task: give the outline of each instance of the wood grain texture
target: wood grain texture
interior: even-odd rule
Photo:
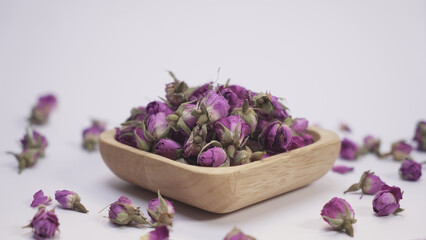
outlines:
[[[105,163],[117,176],[129,182],[154,192],[161,191],[162,195],[214,213],[227,213],[304,186],[316,180],[325,174],[333,165],[338,156],[340,149],[340,140],[336,133],[316,127],[310,127],[309,131],[313,135],[315,142],[310,145],[284,153],[276,155],[245,165],[218,168],[213,168],[189,165],[174,161],[164,157],[137,149],[118,142],[114,139],[115,130],[106,131],[100,135],[100,151]]]

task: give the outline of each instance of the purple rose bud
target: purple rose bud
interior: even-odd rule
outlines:
[[[38,211],[33,218],[30,223],[27,227],[31,227],[32,228],[34,233],[34,237],[38,240],[43,240],[47,238],[51,238],[55,236],[56,231],[59,231],[58,226],[60,225],[58,219],[58,218],[54,212],[54,209],[47,211],[46,210],[45,205],[44,207],[43,205],[39,207]]]
[[[417,124],[415,132],[415,135],[413,139],[417,144],[417,150],[422,151],[426,151],[426,121],[419,121]]]
[[[266,150],[276,153],[279,153],[287,151],[292,141],[292,133],[291,129],[287,125],[283,124],[278,121],[274,121],[265,126],[265,127],[259,136],[259,142],[264,146]]]
[[[230,106],[230,108],[229,112],[232,112],[235,108],[239,108],[242,107],[243,103],[244,103],[245,99],[248,99],[248,92],[243,87],[235,85],[223,88],[220,89],[220,93],[228,102]]]
[[[274,96],[269,93],[258,93],[253,99],[254,103],[254,107],[256,111],[260,117],[266,120],[271,120],[276,119],[274,120],[284,121],[289,115],[286,110],[287,108],[280,102],[278,98]]]
[[[213,82],[209,82],[194,90],[191,94],[188,99],[190,101],[199,100],[204,97],[206,96],[209,91],[214,90]]]
[[[169,231],[167,227],[168,226],[162,225],[160,226],[155,228],[155,230],[151,231],[145,235],[144,235],[139,239],[142,240],[169,240]]]
[[[184,138],[188,137],[191,133],[192,130],[195,126],[198,118],[190,113],[196,108],[196,105],[191,103],[183,103],[185,104],[181,104],[174,114],[171,114],[166,117],[168,121],[169,120],[172,127],[175,131],[181,131],[184,136]]]
[[[229,145],[233,145],[236,147],[240,147],[244,145],[251,131],[250,127],[240,116],[236,115],[230,115],[230,116],[222,118],[215,122],[214,127],[216,133],[219,140],[222,145],[226,147]]]
[[[224,166],[227,162],[229,163],[227,160],[227,155],[224,149],[220,147],[212,147],[199,155],[197,159],[197,161],[198,165],[202,166],[213,167],[217,167]]]
[[[177,107],[178,107],[183,103],[187,101],[188,97],[188,88],[187,84],[183,81],[178,80],[175,76],[170,70],[169,72],[170,76],[174,79],[174,82],[166,84],[166,89],[165,87],[166,94],[166,98],[171,105]]]
[[[82,137],[83,135],[83,142],[82,144],[83,148],[89,151],[93,151],[98,148],[100,134],[104,131],[105,131],[106,125],[104,122],[93,120],[92,122],[92,126],[83,130]]]
[[[420,178],[422,174],[421,169],[422,171],[422,167],[421,164],[409,159],[407,159],[403,161],[399,170],[399,173],[402,178],[406,180],[412,181],[416,181]]]
[[[42,125],[46,123],[48,120],[51,110],[52,110],[56,107],[57,103],[56,97],[52,94],[48,94],[48,95],[41,96],[38,100],[37,104],[32,108],[31,115],[28,121],[32,124]]]
[[[227,116],[229,111],[230,107],[226,99],[213,91],[208,91],[206,96],[199,101],[197,108],[191,114],[199,116],[197,123],[197,125],[201,125],[205,123],[214,123],[219,119]]]
[[[397,142],[392,144],[391,154],[392,154],[394,160],[401,161],[409,157],[410,154],[413,149],[414,148],[403,140]]]
[[[239,229],[235,227],[225,236],[224,240],[255,240],[255,238],[251,236],[245,234]]]
[[[343,166],[339,165],[335,165],[337,166],[333,166],[332,171],[342,174],[346,174],[345,173],[353,171],[354,168],[352,167]]]
[[[174,215],[175,211],[172,202],[169,201],[161,196],[160,191],[158,191],[158,197],[153,199],[149,202],[147,211],[149,215],[151,218],[152,222],[157,223],[157,225],[162,225],[173,226],[172,222]]]
[[[169,126],[169,122],[166,118],[166,114],[163,112],[158,112],[158,113],[150,115],[147,120],[146,127],[147,133],[145,130],[145,136],[149,139],[147,132],[151,135],[153,139],[157,140],[168,137],[169,132],[170,128]]]
[[[307,120],[304,118],[296,118],[291,126],[291,129],[297,134],[303,134],[306,130],[308,126],[308,120]]]
[[[151,147],[152,143],[152,139],[148,140],[148,136],[145,135],[144,126],[145,126],[142,122],[142,128],[138,127],[134,125],[131,125],[123,127],[122,129],[116,128],[116,133],[115,138],[118,142],[137,148],[145,151],[149,151]]]
[[[88,211],[85,207],[85,206],[81,204],[81,200],[78,194],[72,191],[67,190],[64,190],[60,191],[56,191],[55,194],[55,198],[65,209],[69,209],[84,213],[87,213]]]
[[[129,225],[133,223],[133,222],[137,224],[149,224],[146,219],[142,214],[139,209],[135,207],[130,199],[125,196],[121,196],[117,201],[109,205],[109,218],[112,223],[119,225]]]
[[[183,155],[185,159],[190,157],[193,156],[197,156],[200,152],[202,148],[206,145],[208,130],[206,125],[202,125],[201,127],[198,126],[194,127],[194,128],[189,137],[185,142],[183,147],[184,151]]]
[[[10,152],[7,153],[10,154],[14,155],[18,162],[18,173],[21,173],[24,168],[32,167],[32,166],[36,164],[37,161],[40,156],[40,151],[39,149],[27,148],[29,149],[25,149],[19,154],[17,154]]]
[[[48,145],[47,139],[42,135],[38,132],[33,130],[33,131],[27,129],[26,133],[24,136],[20,141],[24,150],[27,149],[33,148],[34,149],[38,149],[39,151],[40,157],[44,156],[44,152],[46,148]]]
[[[399,187],[394,187],[396,186],[391,187],[387,185],[384,185],[374,198],[372,203],[373,205],[373,209],[377,216],[386,216],[392,214],[396,214],[402,211],[404,210],[400,208],[399,202],[402,198],[402,193]]]
[[[352,224],[356,223],[355,213],[350,204],[345,200],[341,198],[335,197],[325,204],[321,212],[321,215],[326,222],[330,225],[336,230],[340,231],[341,230],[345,230],[347,234],[353,237],[353,229]]]
[[[51,203],[51,197],[47,196],[45,196],[42,190],[38,190],[33,196],[33,200],[30,206],[33,207],[38,207],[40,205],[47,205]]]
[[[365,137],[363,141],[363,147],[369,152],[374,153],[379,156],[380,156],[379,147],[380,149],[380,140],[370,135],[369,135]]]
[[[357,157],[357,153],[359,148],[357,144],[347,138],[344,138],[341,142],[340,158],[350,160],[355,160]]]
[[[154,149],[154,153],[168,158],[174,160],[180,158],[183,152],[182,146],[178,143],[170,139],[162,139],[155,145]]]
[[[140,106],[142,107],[133,108],[131,111],[131,116],[125,121],[127,122],[138,121],[143,122],[145,119],[147,115],[146,111],[146,107]]]
[[[264,152],[259,151],[257,152],[252,152],[250,148],[246,146],[246,148],[245,149],[236,151],[233,158],[231,160],[231,164],[232,166],[239,165],[247,164],[248,163],[262,159],[263,157],[266,153]]]
[[[362,174],[362,175],[358,183],[354,184],[347,189],[344,193],[355,191],[361,189],[364,194],[368,194],[370,195],[375,194],[380,191],[380,190],[385,183],[376,175],[373,172],[367,171]]]
[[[147,115],[151,115],[156,114],[161,112],[165,114],[165,116],[166,116],[173,113],[173,111],[166,103],[157,101],[155,101],[148,103],[148,105],[146,107],[146,113]]]

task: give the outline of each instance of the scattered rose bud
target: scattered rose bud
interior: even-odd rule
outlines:
[[[426,151],[426,121],[419,121],[417,124],[415,132],[415,135],[413,139],[417,144],[417,150],[422,151]]]
[[[84,205],[81,204],[81,200],[78,194],[72,191],[67,190],[63,190],[61,191],[56,191],[55,194],[55,199],[66,209],[71,209],[79,212],[86,213],[88,212]]]
[[[170,139],[162,139],[155,145],[153,153],[154,151],[154,153],[168,158],[174,160],[180,158],[183,152],[182,146],[178,143],[177,142]]]
[[[346,174],[345,173],[353,171],[354,168],[352,167],[343,166],[339,165],[335,165],[337,166],[333,166],[332,171],[342,174]]]
[[[55,236],[56,231],[59,231],[58,227],[59,225],[58,217],[56,215],[53,209],[49,211],[47,211],[45,206],[41,205],[38,209],[38,211],[33,218],[30,223],[27,227],[31,227],[32,228],[34,233],[34,237],[38,240],[43,240],[47,238],[51,238]]]
[[[27,149],[37,149],[39,152],[39,156],[43,158],[45,150],[47,148],[48,144],[47,139],[42,135],[38,132],[34,130],[31,130],[27,129],[26,133],[22,139],[20,141],[24,150]]]
[[[409,159],[407,159],[403,161],[399,170],[399,173],[402,178],[406,180],[412,181],[416,181],[421,177],[422,173],[422,168],[421,164]]]
[[[83,148],[89,151],[93,151],[97,149],[98,147],[99,141],[99,137],[102,132],[105,131],[106,124],[103,122],[97,120],[93,120],[92,122],[92,126],[83,130],[83,142],[82,144]]]
[[[121,196],[118,200],[110,205],[109,210],[109,218],[112,223],[119,225],[129,225],[133,223],[140,224],[149,224],[149,223],[140,211],[140,209],[135,207],[130,199],[125,196]]]
[[[392,155],[393,159],[397,161],[402,161],[407,158],[410,158],[410,154],[413,149],[413,147],[409,144],[407,143],[403,140],[402,140],[392,144],[391,152],[387,154],[384,154],[383,157],[390,155]]]
[[[356,223],[355,213],[350,204],[345,200],[341,198],[335,197],[325,204],[321,212],[321,215],[325,221],[335,229],[335,230],[340,231],[345,230],[347,234],[353,237],[354,233],[353,229],[352,224]]]
[[[225,147],[230,145],[234,145],[235,147],[239,148],[244,145],[251,131],[250,125],[245,122],[240,116],[236,115],[230,115],[230,116],[222,118],[215,122],[214,127],[218,138],[220,143]]]
[[[357,154],[359,149],[358,145],[354,142],[347,138],[344,138],[341,142],[341,144],[340,157],[347,160],[354,160],[357,158]]]
[[[225,236],[224,240],[257,240],[254,237],[244,234],[241,230],[235,227]]]
[[[259,136],[259,140],[261,144],[265,147],[265,149],[274,153],[279,153],[287,151],[292,141],[292,132],[291,128],[286,125],[281,123],[278,121],[273,121],[265,126],[265,127]]]
[[[32,108],[31,115],[28,121],[32,124],[41,125],[45,124],[48,120],[51,110],[52,110],[56,107],[57,103],[56,97],[52,94],[48,94],[48,95],[41,96],[38,100],[37,105]]]
[[[361,189],[364,194],[368,194],[371,195],[375,194],[380,191],[381,187],[386,184],[380,179],[380,178],[372,172],[368,171],[367,171],[362,174],[362,175],[358,183],[354,184],[347,189],[344,193],[356,191],[360,189]]]
[[[348,133],[351,133],[352,131],[348,124],[344,123],[341,123],[339,127],[340,131]]]
[[[157,223],[157,225],[163,225],[172,226],[173,224],[172,220],[173,220],[174,215],[175,211],[172,202],[169,201],[161,196],[160,191],[158,191],[158,197],[153,199],[149,202],[147,211],[153,223]]]
[[[376,212],[377,216],[386,216],[392,214],[396,214],[402,211],[404,210],[400,208],[399,202],[402,198],[402,193],[399,187],[394,187],[396,186],[391,187],[387,185],[384,185],[374,198],[372,203],[374,212]]]
[[[163,225],[162,226],[156,227],[155,230],[151,231],[145,235],[144,235],[139,239],[142,240],[169,240],[169,231],[167,227],[168,226]]]
[[[379,152],[380,146],[380,140],[370,135],[369,135],[365,137],[363,141],[363,148],[369,152],[372,153],[377,154],[375,155],[380,156],[380,150]]]
[[[187,101],[188,99],[188,87],[186,83],[177,79],[173,72],[169,71],[170,76],[174,79],[174,82],[167,84],[165,89],[166,93],[166,98],[171,105],[175,107],[179,107],[179,105]]]
[[[40,152],[38,149],[34,149],[30,148],[31,149],[25,149],[19,154],[17,154],[9,152],[7,153],[14,155],[18,162],[18,173],[21,173],[23,169],[34,166],[40,156]]]
[[[33,196],[33,200],[30,206],[33,207],[38,207],[40,205],[46,205],[50,204],[51,200],[51,197],[47,196],[45,196],[42,190],[38,190]]]

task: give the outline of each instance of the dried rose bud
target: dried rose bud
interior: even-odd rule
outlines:
[[[34,130],[30,130],[28,129],[27,128],[26,133],[22,139],[20,141],[24,150],[32,148],[33,149],[38,149],[39,151],[40,157],[44,157],[44,152],[46,148],[48,145],[47,139],[42,135],[38,132]]]
[[[261,151],[255,152],[253,153],[250,148],[246,146],[247,147],[243,150],[239,150],[235,152],[234,156],[231,160],[231,164],[232,166],[239,165],[247,164],[248,163],[262,159],[263,157],[266,153]]]
[[[307,145],[312,144],[314,141],[312,135],[306,133],[300,136],[298,136],[296,135],[292,136],[292,141],[289,147],[288,148],[289,151],[295,149],[300,148]]]
[[[92,122],[92,126],[83,130],[82,137],[83,135],[83,142],[82,144],[83,148],[89,151],[93,151],[97,149],[98,147],[100,134],[104,131],[105,131],[106,125],[105,123],[97,120],[93,120]]]
[[[417,150],[422,151],[426,151],[426,121],[419,121],[417,124],[415,132],[415,135],[413,139],[417,144]]]
[[[421,164],[409,159],[407,159],[403,161],[399,170],[399,173],[402,178],[406,180],[412,181],[416,181],[421,177],[422,173],[422,168]]]
[[[48,95],[41,96],[38,100],[37,105],[32,108],[31,115],[28,121],[32,124],[42,125],[46,123],[48,120],[51,110],[52,110],[56,107],[57,103],[56,97],[52,94],[48,94]]]
[[[243,118],[245,122],[249,124],[251,129],[250,133],[252,134],[255,132],[258,125],[258,117],[256,113],[253,108],[249,105],[249,101],[246,99],[244,102],[244,103],[241,108],[236,108],[232,111],[231,115],[238,115]]]
[[[194,128],[189,137],[185,142],[183,147],[184,151],[184,155],[183,153],[184,158],[188,158],[192,156],[197,156],[200,152],[201,150],[206,144],[208,132],[207,125],[202,125],[201,127],[199,126],[194,127]]]
[[[148,131],[144,131],[144,133],[147,138],[148,139],[153,138],[154,140],[158,140],[167,137],[170,131],[169,122],[166,118],[166,114],[163,112],[159,112],[154,114],[153,114],[148,117],[146,125],[146,130]]]
[[[321,212],[321,215],[325,221],[335,229],[335,230],[340,231],[345,230],[347,234],[353,237],[354,234],[352,224],[356,223],[355,213],[350,204],[345,200],[341,198],[335,197],[325,204]]]
[[[244,234],[241,230],[235,227],[225,236],[224,240],[257,240],[254,237]]]
[[[140,209],[135,207],[130,199],[125,196],[121,196],[118,200],[110,205],[109,210],[109,218],[112,223],[119,225],[129,225],[133,223],[140,224],[149,224],[149,223],[140,211]]]
[[[308,126],[309,121],[304,118],[296,118],[293,122],[291,126],[291,129],[297,134],[301,134],[305,133],[306,130]]]
[[[40,152],[38,149],[34,149],[30,148],[31,149],[25,149],[19,154],[17,154],[9,152],[7,153],[14,155],[18,162],[18,173],[21,173],[24,168],[32,167],[37,161],[40,156]]]
[[[346,174],[345,173],[353,171],[354,168],[352,167],[343,166],[339,165],[335,165],[337,166],[333,166],[332,171],[342,174]]]
[[[158,191],[158,197],[153,199],[149,202],[147,211],[153,223],[157,223],[157,225],[164,225],[171,226],[173,225],[172,221],[174,216],[175,211],[172,202],[169,201],[161,196],[160,191]]]
[[[397,161],[401,161],[407,158],[410,158],[410,154],[413,149],[413,147],[409,144],[407,143],[403,140],[402,140],[392,144],[391,154],[392,154],[393,159]]]
[[[33,200],[30,206],[33,207],[38,207],[40,205],[46,205],[50,204],[52,199],[51,198],[50,196],[45,196],[42,190],[38,190],[33,196]]]
[[[289,115],[287,112],[287,108],[280,102],[278,98],[274,96],[269,93],[260,93],[253,97],[254,104],[254,108],[260,117],[266,120],[270,120],[275,119],[280,121],[284,121]]]
[[[214,129],[221,144],[225,147],[230,146],[228,145],[233,145],[238,148],[243,146],[249,136],[251,129],[249,125],[238,115],[230,115],[230,116],[222,118],[215,122]]]
[[[373,153],[379,156],[380,156],[380,152],[379,152],[381,141],[380,143],[380,139],[378,139],[370,135],[369,135],[365,137],[363,141],[363,148],[367,150],[368,152]]]
[[[142,107],[133,108],[131,111],[131,116],[125,121],[127,122],[138,121],[143,122],[145,119],[147,115],[146,111],[146,107],[140,106]]]
[[[171,105],[177,107],[188,100],[188,88],[187,84],[183,81],[178,80],[173,73],[173,72],[169,71],[170,76],[174,79],[174,82],[166,84],[166,89],[165,87],[166,94],[166,98]]]
[[[140,127],[133,125],[125,126],[122,128],[116,128],[116,133],[115,138],[118,142],[137,148],[145,151],[149,151],[151,147],[152,143],[152,139],[148,140],[148,136],[145,135],[146,130],[144,131],[145,126],[142,122],[142,126]]]
[[[386,216],[392,214],[396,214],[402,211],[404,210],[400,208],[399,202],[402,198],[402,193],[399,187],[394,187],[396,186],[391,187],[387,185],[384,185],[374,198],[372,203],[374,212],[376,212],[377,216]]]
[[[206,96],[201,99],[198,103],[196,109],[192,111],[192,114],[199,117],[196,125],[201,125],[207,123],[214,123],[219,119],[227,116],[229,111],[230,107],[226,99],[222,96],[218,94],[213,91],[206,92]]]
[[[199,100],[207,95],[209,91],[214,90],[214,87],[213,82],[209,82],[199,87],[194,90],[193,90],[188,99],[190,101]]]
[[[147,115],[151,115],[156,114],[161,112],[165,114],[166,116],[173,113],[173,111],[166,103],[157,101],[153,101],[149,103],[148,103],[146,107],[146,113]]]
[[[167,227],[168,226],[163,225],[162,226],[156,227],[155,230],[151,231],[140,238],[140,240],[169,240],[169,231]]]
[[[279,153],[287,151],[292,141],[292,133],[291,128],[286,125],[281,123],[278,121],[274,121],[265,126],[265,127],[259,136],[259,142],[264,146],[266,150],[276,153]]]
[[[192,103],[183,103],[185,104],[181,104],[174,114],[171,114],[166,117],[170,122],[172,128],[176,131],[181,131],[184,136],[184,137],[188,137],[191,133],[192,130],[195,126],[198,119],[197,117],[191,114],[192,112],[196,107],[196,105]]]
[[[234,92],[231,88],[227,87],[228,88],[223,88],[220,90],[220,94],[225,98],[230,106],[229,112],[232,112],[235,108],[239,108],[243,106],[244,101],[246,98],[245,96],[241,96]],[[234,87],[238,87],[243,88],[239,86],[234,86]]]
[[[155,146],[153,152],[154,153],[168,158],[174,160],[180,158],[183,152],[182,146],[177,142],[170,139],[161,139]]]
[[[82,203],[81,205],[81,200],[78,194],[72,191],[67,190],[63,190],[61,191],[56,191],[55,194],[55,198],[65,209],[69,209],[84,213],[87,213],[88,211]]]
[[[354,142],[348,139],[349,138],[344,138],[341,142],[341,144],[340,157],[344,159],[350,160],[354,160],[356,159],[358,154],[357,154],[359,149],[358,145]]]
[[[38,240],[42,240],[47,238],[51,238],[55,236],[56,231],[59,231],[58,226],[60,225],[57,217],[53,209],[49,211],[47,211],[45,206],[41,205],[38,209],[38,211],[33,218],[30,223],[27,227],[31,227],[32,228],[34,233],[34,237]]]
[[[199,157],[198,155],[197,161],[198,165],[202,166],[213,167],[229,166],[230,162],[225,151],[222,147],[218,147],[216,146],[211,148],[210,148],[205,151],[200,152]],[[205,148],[209,146],[207,145],[206,144]]]
[[[380,178],[372,172],[368,171],[367,171],[362,174],[362,175],[358,183],[354,184],[347,189],[344,193],[356,191],[360,189],[361,189],[364,194],[368,194],[370,195],[375,194],[380,191],[381,187],[386,184],[380,179]]]

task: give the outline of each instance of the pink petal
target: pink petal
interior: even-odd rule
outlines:
[[[353,167],[349,167],[340,165],[337,165],[333,167],[332,170],[332,171],[342,174],[344,174],[348,172],[353,171],[354,168]]]

